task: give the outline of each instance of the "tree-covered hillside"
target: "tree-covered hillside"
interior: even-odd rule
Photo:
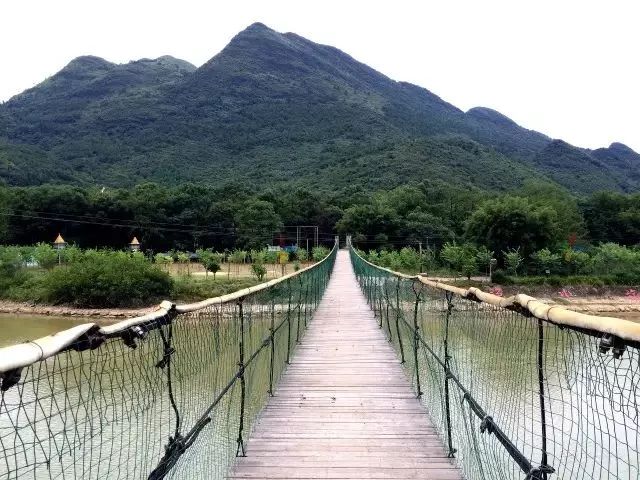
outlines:
[[[516,189],[527,178],[548,178],[578,193],[589,193],[603,188],[634,192],[640,184],[640,156],[620,143],[591,152],[520,127],[502,114],[482,107],[463,112],[422,87],[392,80],[333,47],[317,44],[291,33],[282,34],[256,23],[234,37],[227,47],[198,69],[183,61],[168,57],[116,65],[96,57],[79,57],[46,81],[0,105],[0,176],[7,185],[35,185],[47,182],[84,185],[130,186],[149,180],[176,185],[188,181],[221,185],[229,181],[257,181],[262,185],[286,184],[331,190],[356,184],[368,188],[390,188],[410,182],[438,179],[451,184],[472,185],[491,190]]]

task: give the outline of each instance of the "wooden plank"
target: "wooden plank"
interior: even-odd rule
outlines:
[[[441,441],[426,412],[416,397],[398,360],[360,290],[351,266],[347,251],[340,251],[325,295],[275,393],[261,413],[246,446],[246,457],[239,458],[227,477],[233,479],[427,479],[462,480],[462,475],[446,454]]]

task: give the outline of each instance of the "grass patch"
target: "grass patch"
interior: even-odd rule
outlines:
[[[260,283],[256,278],[228,278],[220,276],[214,280],[213,277],[206,278],[200,277],[178,276],[173,279],[173,286],[171,294],[171,300],[179,302],[192,302],[228,294],[238,290],[250,287]]]

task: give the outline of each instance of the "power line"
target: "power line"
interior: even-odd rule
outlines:
[[[77,215],[53,212],[46,212],[30,210],[29,212],[44,216],[51,219],[56,220],[60,217],[68,217],[71,219],[75,219],[89,221],[86,219],[111,220],[122,222],[129,222],[137,225],[143,223],[146,225],[164,225],[180,227],[180,226],[187,227],[193,226],[188,224],[182,224],[171,222],[144,221],[133,219],[111,218],[106,218],[96,215]],[[235,230],[235,227],[209,227],[210,229],[221,230]],[[19,214],[23,216],[27,214]]]
[[[90,221],[84,220],[69,219],[57,217],[51,217],[32,215],[7,213],[5,212],[0,212],[0,216],[4,216],[45,220],[52,220],[62,222],[105,226],[123,228],[130,228],[144,230],[159,230],[177,233],[205,234],[209,235],[226,236],[236,236],[236,232],[221,232],[214,230],[199,230],[193,229],[189,230],[164,227],[151,227],[142,225],[122,224]]]
[[[169,232],[174,233],[185,233],[193,235],[202,235],[224,237],[237,237],[237,233],[235,228],[227,228],[228,231],[220,231],[212,228],[202,229],[185,229],[124,223],[100,222],[88,220],[72,215],[67,215],[75,218],[64,218],[60,216],[34,215],[4,212],[0,212],[0,216],[23,218],[42,220],[46,220],[76,224],[94,225],[118,228],[123,228],[141,230],[152,230]],[[319,236],[323,239],[333,239],[334,234],[322,232]],[[171,225],[171,224],[163,222],[164,225]]]

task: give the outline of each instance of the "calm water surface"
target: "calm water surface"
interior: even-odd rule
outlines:
[[[0,314],[0,347],[3,347],[42,337],[86,323],[109,323],[109,321],[95,318],[65,317],[60,317],[41,315],[11,314]]]

